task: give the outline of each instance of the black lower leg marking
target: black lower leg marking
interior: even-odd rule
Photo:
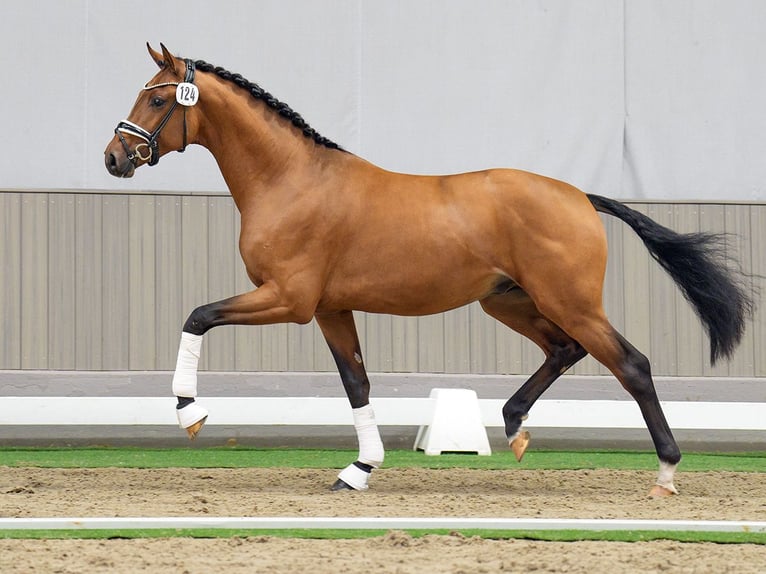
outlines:
[[[621,366],[622,372],[621,383],[638,404],[654,444],[659,460],[671,464],[677,464],[681,459],[681,453],[663,412],[653,381],[649,360],[618,333],[614,333],[624,352]]]
[[[517,433],[528,416],[529,410],[539,398],[553,383],[557,378],[587,354],[580,344],[575,341],[570,342],[553,348],[541,367],[531,376],[505,404],[502,411],[505,423],[506,437],[510,439]]]
[[[370,384],[362,362],[356,359],[350,360],[330,345],[330,350],[336,363],[341,379],[343,385],[352,408],[359,408],[368,404],[369,400]],[[357,347],[353,356],[361,358],[360,351]]]
[[[221,313],[221,309],[230,299],[213,302],[201,306],[194,309],[187,319],[183,327],[183,331],[196,335],[203,335],[213,327],[223,324],[223,319]]]
[[[506,438],[512,438],[519,430],[523,421],[527,416],[526,408],[519,408],[520,405],[516,402],[514,402],[514,396],[505,403],[505,404],[502,410],[503,417],[505,422],[505,428]]]

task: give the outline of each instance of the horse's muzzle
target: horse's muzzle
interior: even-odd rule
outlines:
[[[115,177],[125,178],[129,178],[133,176],[135,172],[135,166],[121,150],[109,151],[109,147],[105,152],[105,165],[108,172]]]

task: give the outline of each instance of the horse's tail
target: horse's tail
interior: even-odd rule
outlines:
[[[653,257],[671,276],[691,304],[706,330],[711,344],[711,364],[721,357],[730,357],[743,336],[746,320],[754,310],[751,288],[734,260],[726,254],[727,238],[725,234],[705,233],[694,233],[680,234],[657,223],[645,215],[609,198],[588,194],[588,198],[596,210],[616,217],[628,224],[639,236]]]

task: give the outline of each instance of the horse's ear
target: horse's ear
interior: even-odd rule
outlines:
[[[146,44],[149,53],[151,57],[160,69],[164,69],[166,65],[162,54],[156,51],[152,48],[148,42]]]
[[[164,44],[160,43],[161,49],[162,49],[163,59],[165,63],[165,67],[175,75],[178,75],[175,58],[171,54]]]
[[[177,76],[177,69],[175,59],[170,53],[166,47],[161,42],[162,53],[158,52],[152,48],[147,41],[147,48],[150,55],[154,61],[161,70],[167,69]]]

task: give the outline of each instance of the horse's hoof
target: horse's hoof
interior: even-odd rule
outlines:
[[[202,428],[205,422],[206,422],[207,416],[205,417],[185,429],[186,430],[190,440],[194,440],[197,436]]]
[[[335,492],[349,490],[353,491],[354,490],[351,486],[341,479],[340,478],[331,486],[331,491]]]
[[[650,491],[649,496],[655,498],[663,498],[672,496],[679,493],[671,484],[671,488],[656,484],[652,488]]]
[[[510,442],[510,446],[517,460],[517,462],[521,462],[522,459],[530,441],[530,433],[527,431],[522,431]]]

